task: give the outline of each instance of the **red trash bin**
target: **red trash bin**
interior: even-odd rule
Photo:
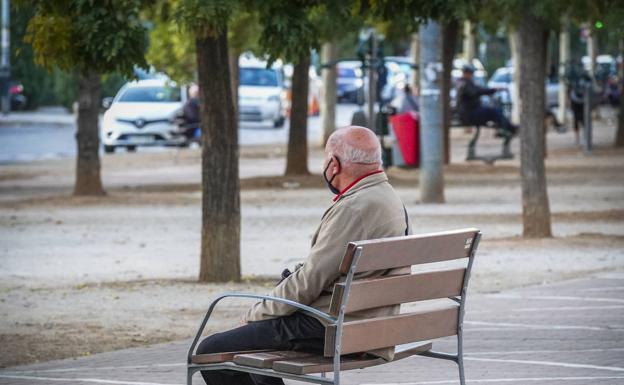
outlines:
[[[391,116],[390,119],[403,159],[406,165],[417,167],[419,166],[419,115],[415,112],[408,112]]]

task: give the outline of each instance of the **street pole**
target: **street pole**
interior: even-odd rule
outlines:
[[[326,143],[330,135],[334,132],[335,128],[336,102],[336,89],[337,67],[336,63],[337,55],[337,48],[335,42],[330,41],[324,43],[322,47],[321,59],[322,65],[321,70],[322,76],[321,105],[320,111],[323,130],[323,144]]]
[[[10,87],[10,57],[9,53],[10,43],[9,17],[10,7],[9,0],[2,0],[2,17],[1,22],[2,26],[1,37],[1,47],[0,70],[0,107],[4,115],[7,115],[10,111],[10,97],[9,93]]]
[[[570,61],[570,36],[567,19],[563,19],[562,23],[559,41],[559,75],[558,114],[557,118],[560,123],[564,125],[566,124],[566,111],[568,88],[567,83],[563,81],[566,71],[566,67]]]
[[[420,53],[420,139],[420,187],[421,203],[444,203],[443,157],[443,119],[441,87],[443,66],[442,61],[442,30],[439,24],[431,19],[425,24],[421,25],[419,31],[421,52]]]
[[[475,56],[475,37],[473,31],[473,24],[469,21],[465,21],[463,28],[464,28],[463,35],[463,52],[464,58],[471,66],[473,60]]]
[[[591,154],[592,150],[592,118],[591,114],[592,110],[591,106],[592,100],[592,95],[593,87],[592,82],[587,81],[585,85],[584,100],[584,109],[583,138],[584,136],[583,145],[583,149],[586,154]]]
[[[370,29],[370,46],[371,50],[368,62],[368,74],[369,78],[368,89],[368,122],[369,128],[375,132],[377,132],[376,127],[375,104],[376,94],[377,53],[377,47],[376,34],[374,29]]]

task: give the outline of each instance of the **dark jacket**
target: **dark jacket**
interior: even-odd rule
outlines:
[[[195,98],[191,98],[184,104],[183,109],[183,116],[185,127],[190,128],[194,128],[200,126],[200,120],[199,101]]]
[[[463,78],[459,80],[457,91],[458,110],[462,120],[466,120],[467,115],[472,111],[480,107],[481,106],[480,97],[484,95],[490,95],[495,93],[496,89],[481,87],[475,84],[472,79]]]

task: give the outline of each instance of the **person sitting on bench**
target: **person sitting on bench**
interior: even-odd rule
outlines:
[[[484,126],[491,121],[495,123],[499,129],[498,135],[504,137],[511,137],[517,133],[518,127],[512,124],[503,114],[500,108],[485,106],[482,105],[480,99],[482,95],[492,95],[498,91],[495,89],[481,87],[475,84],[473,80],[474,68],[469,65],[465,65],[462,69],[463,76],[459,81],[457,92],[457,99],[460,118],[464,124],[469,125]]]
[[[333,203],[323,215],[319,226],[312,239],[311,248],[305,262],[273,288],[271,296],[285,298],[328,312],[331,295],[334,285],[341,277],[339,268],[349,242],[354,241],[407,235],[411,233],[409,220],[402,201],[389,183],[386,175],[382,169],[380,141],[372,131],[363,127],[351,126],[339,129],[330,136],[326,145],[323,175],[328,188],[334,194]],[[267,349],[284,350],[297,350],[323,354],[325,328],[327,321],[305,314],[290,306],[272,301],[264,300],[253,305],[244,315],[238,328],[209,336],[200,343],[197,354]],[[221,371],[205,371],[201,373],[208,385],[247,384],[283,384],[282,379],[225,370]],[[398,314],[400,306],[394,305],[347,314],[346,319],[370,318]],[[359,278],[410,273],[402,268],[355,275]],[[387,348],[368,353],[390,360],[394,354],[394,348]]]

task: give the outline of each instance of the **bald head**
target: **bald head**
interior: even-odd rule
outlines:
[[[379,141],[376,135],[368,128],[357,126],[347,126],[337,130],[329,137],[326,148],[326,152],[330,155],[336,156],[339,160],[347,173],[356,174],[378,169],[381,165],[381,149]]]

